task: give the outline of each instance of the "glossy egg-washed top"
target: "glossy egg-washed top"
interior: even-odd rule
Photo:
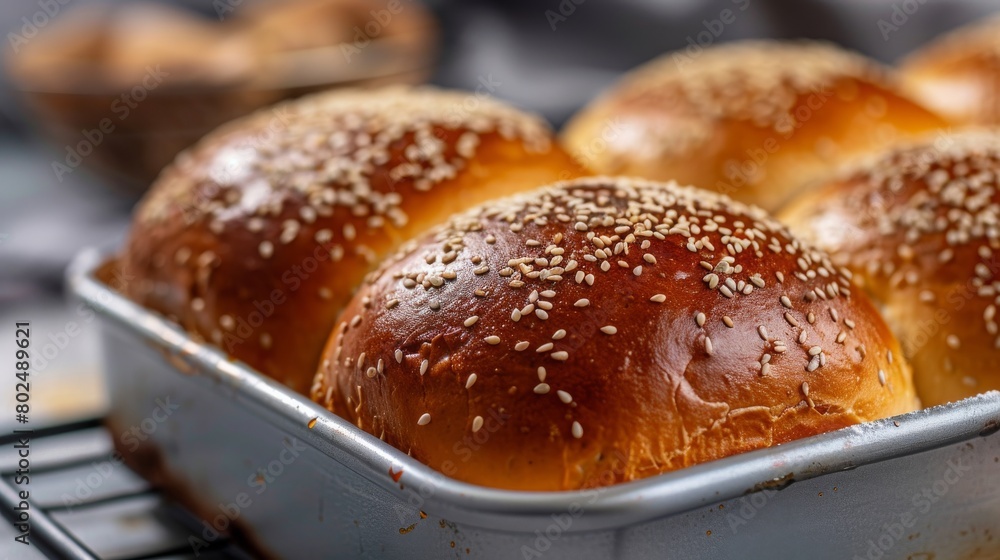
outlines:
[[[164,313],[233,356],[303,392],[307,391],[323,346],[338,313],[366,273],[399,244],[458,211],[482,202],[576,174],[576,164],[551,141],[551,132],[541,119],[494,101],[468,94],[423,88],[334,91],[279,105],[225,126],[182,155],[163,172],[137,210],[122,264],[130,281],[125,292],[144,305]]]
[[[845,272],[834,267],[825,254],[802,244],[762,211],[698,189],[620,178],[589,178],[482,205],[413,242],[371,274],[343,314],[328,344],[312,397],[365,430],[449,475],[470,482],[506,488],[556,490],[608,484],[638,478],[912,409],[916,406],[910,375],[891,333],[864,295],[853,292]]]

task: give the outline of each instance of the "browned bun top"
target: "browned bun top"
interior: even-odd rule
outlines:
[[[995,308],[1000,304],[1000,281],[997,277],[1000,246],[1000,138],[993,132],[969,130],[952,135],[940,134],[921,143],[894,150],[872,163],[856,169],[794,203],[781,214],[800,235],[832,253],[837,261],[857,272],[855,276],[882,306],[884,315],[899,337],[914,368],[916,385],[923,404],[932,405],[957,400],[989,389],[1000,389],[1000,339]]]
[[[825,254],[800,243],[763,211],[703,190],[632,179],[597,177],[568,182],[479,206],[409,244],[368,278],[344,312],[326,348],[312,398],[372,434],[457,479],[500,488],[555,490],[601,485],[635,479],[913,409],[916,405],[910,375],[894,338],[864,294],[852,293],[847,275],[833,266]]]
[[[904,136],[942,126],[944,121],[897,93],[896,82],[886,69],[871,60],[830,45],[811,42],[742,41],[707,48],[697,53],[671,52],[637,69],[582,111],[568,124],[564,136],[569,150],[598,172],[634,174],[656,179],[677,179],[774,210],[795,190],[829,171],[836,164]]]
[[[919,49],[905,60],[901,66],[901,74],[908,91],[927,106],[956,123],[989,125],[1000,124],[1000,36],[1000,17],[992,17],[980,22],[962,27]]]
[[[221,346],[228,353],[299,390],[306,391],[335,318],[358,283],[380,257],[396,249],[399,244],[455,212],[487,200],[575,174],[575,162],[551,142],[551,132],[539,118],[490,100],[467,94],[429,89],[392,88],[377,90],[342,90],[284,103],[228,125],[211,134],[163,172],[137,210],[124,258],[130,297],[179,321],[184,327]]]

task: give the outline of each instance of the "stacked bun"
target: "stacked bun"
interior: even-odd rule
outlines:
[[[482,205],[413,240],[366,279],[333,330],[312,393],[313,398],[366,431],[454,478],[487,486],[531,490],[564,490],[632,480],[917,408],[909,371],[896,340],[865,295],[852,289],[846,272],[832,265],[826,254],[802,243],[762,211],[700,189],[621,178],[590,178],[568,182]]]
[[[896,332],[914,369],[916,387],[925,406],[945,403],[1000,387],[1000,332],[997,313],[1000,296],[1000,138],[993,132],[971,130],[948,135],[940,134],[913,145],[896,149],[874,162],[848,172],[796,201],[780,215],[801,236],[833,254],[835,260],[851,269],[857,282],[881,305],[883,315]]]
[[[568,148],[596,172],[640,176],[691,184],[774,210],[805,184],[824,178],[838,165],[903,139],[945,125],[943,120],[904,96],[888,70],[870,60],[829,45],[807,42],[736,42],[705,49],[701,54],[670,53],[637,69],[579,113],[569,124],[563,136]]]
[[[347,90],[317,95],[274,107],[219,128],[165,169],[138,208],[122,260],[128,284],[125,291],[134,300],[165,315],[235,357],[302,392],[307,391],[325,341],[338,313],[366,273],[403,242],[461,209],[575,174],[577,164],[552,142],[551,130],[538,118],[490,100],[459,93],[429,89],[391,88],[371,91]]]

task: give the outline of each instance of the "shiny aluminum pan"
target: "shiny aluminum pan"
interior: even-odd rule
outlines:
[[[235,531],[265,555],[283,558],[622,558],[676,558],[943,559],[1000,558],[1000,435],[1000,393],[992,392],[949,405],[858,426],[629,483],[589,491],[541,493],[496,490],[451,480],[210,347],[194,341],[177,326],[121,297],[92,276],[103,255],[86,250],[67,272],[70,291],[100,319],[112,407],[108,422],[122,452],[145,474],[165,483],[209,520],[188,539],[195,550],[211,544],[215,530]]]

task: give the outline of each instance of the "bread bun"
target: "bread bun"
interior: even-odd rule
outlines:
[[[996,309],[1000,302],[1000,281],[997,277],[1000,254],[1000,193],[997,189],[1000,170],[1000,137],[984,131],[966,131],[959,134],[926,139],[923,143],[895,150],[871,164],[855,169],[791,204],[781,215],[788,224],[806,239],[831,252],[835,261],[855,271],[855,278],[881,306],[883,315],[898,337],[912,365],[918,394],[925,405],[941,404],[1000,387],[1000,353]]]
[[[762,211],[706,191],[640,180],[597,177],[569,182],[479,206],[407,245],[367,279],[344,312],[328,344],[312,393],[313,399],[372,434],[456,479],[493,487],[528,490],[574,489],[636,479],[914,409],[916,404],[909,371],[889,330],[865,295],[851,292],[848,278],[832,267],[825,254],[802,245]]]
[[[137,210],[122,261],[129,281],[126,293],[137,302],[162,313],[246,363],[300,391],[307,392],[326,339],[336,317],[358,283],[381,257],[395,250],[399,244],[462,208],[574,174],[576,163],[553,143],[550,131],[540,119],[496,102],[467,94],[426,89],[391,88],[380,90],[337,91],[279,105],[218,129],[164,170]]]
[[[904,84],[913,97],[956,124],[969,124],[992,125],[1000,124],[1000,17],[994,17],[978,23],[960,28],[918,50],[904,60],[901,69]]]
[[[567,148],[591,168],[600,173],[636,175],[658,180],[675,180],[713,190],[773,210],[804,184],[825,176],[836,165],[907,136],[944,126],[943,120],[899,94],[892,76],[875,62],[828,45],[808,42],[757,42],[753,40],[708,48],[696,56],[676,51],[640,67],[574,117],[563,134]]]

